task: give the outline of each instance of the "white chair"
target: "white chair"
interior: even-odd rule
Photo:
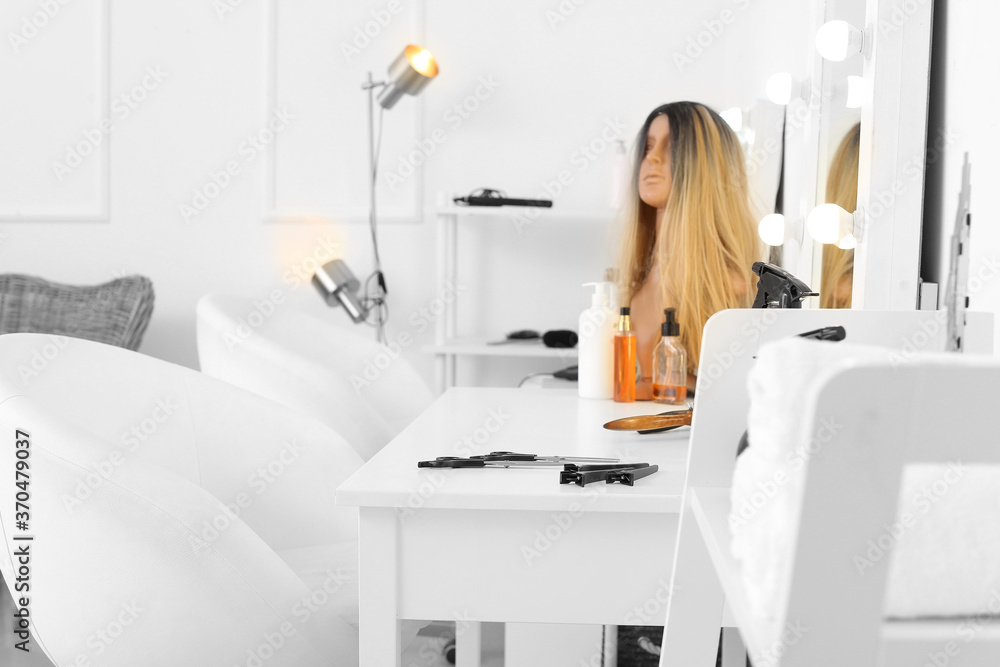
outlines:
[[[334,489],[363,463],[344,439],[323,424],[263,398],[197,372],[130,351],[90,341],[39,334],[0,335],[0,432],[4,440],[0,462],[0,524],[4,539],[0,569],[11,588],[21,574],[16,549],[30,544],[30,609],[32,634],[53,664],[134,665],[352,665],[358,662],[356,562],[357,517],[354,509],[335,506]],[[16,440],[27,441],[30,515],[26,528],[15,514]],[[31,535],[31,543],[15,539]]]
[[[197,305],[198,350],[201,368],[204,372],[309,414],[335,429],[367,460],[404,428],[432,402],[433,394],[420,376],[402,357],[399,344],[387,347],[331,322],[297,310],[290,304],[226,295],[207,295]]]
[[[871,667],[921,665],[986,665],[1000,661],[1000,594],[994,586],[1000,554],[988,539],[973,552],[960,553],[927,537],[929,533],[961,535],[960,541],[974,543],[967,531],[995,535],[997,476],[976,464],[1000,465],[995,435],[1000,429],[1000,362],[993,358],[938,354],[921,356],[900,366],[885,358],[848,358],[828,367],[805,391],[798,441],[818,441],[819,450],[810,449],[800,478],[787,483],[791,495],[799,498],[792,527],[788,569],[781,569],[773,603],[766,614],[750,600],[741,564],[731,556],[729,528],[730,496],[728,488],[696,487],[691,490],[691,506],[720,582],[733,609],[755,665],[810,666],[824,663]],[[950,494],[940,512],[909,513],[907,505],[915,489],[906,476],[933,473],[936,503],[937,484],[966,484],[939,493]],[[917,600],[924,607],[906,618],[885,616],[901,606],[900,592],[907,604]],[[979,587],[958,584],[984,567],[992,574],[993,584],[984,579]],[[765,539],[770,558],[780,561],[781,541],[775,532]],[[950,593],[940,586],[942,573],[956,586]],[[892,582],[909,579],[909,590],[893,589]],[[968,494],[985,490],[980,507]],[[952,515],[942,510],[945,506],[963,510]],[[908,575],[896,567],[918,567]],[[943,572],[923,570],[932,564]],[[925,606],[936,599],[942,607]]]
[[[668,611],[662,666],[712,664],[716,623],[726,599],[756,665],[875,664],[922,664],[945,649],[963,618],[937,622],[882,622],[885,571],[859,579],[853,560],[837,561],[872,537],[868,527],[893,523],[902,466],[908,462],[942,460],[969,453],[947,450],[951,440],[975,434],[987,401],[997,402],[996,390],[976,376],[985,362],[928,353],[943,349],[945,328],[939,313],[923,311],[885,313],[872,311],[726,311],[715,316],[706,326],[684,504],[674,570],[675,594]],[[788,613],[767,628],[786,630],[785,622],[810,628],[808,641],[792,634],[782,643],[761,630],[759,606],[748,601],[742,570],[730,553],[730,513],[736,443],[748,420],[747,372],[763,344],[823,326],[844,325],[848,343],[875,344],[864,363],[849,359],[844,376],[827,377],[811,391],[781,402],[788,417],[765,421],[790,433],[822,433],[824,455],[808,462],[808,484],[824,479],[811,492],[820,494],[803,506],[797,534],[795,561],[784,573],[794,573],[790,596],[779,608]],[[969,321],[977,348],[988,353],[992,336],[992,319],[975,314]],[[964,648],[962,661],[946,654],[949,666],[979,664],[983,642]],[[830,439],[817,427],[832,413],[843,427]],[[926,395],[944,367],[952,378],[934,396]],[[755,397],[773,401],[774,392],[756,387]],[[995,640],[998,636],[996,625],[980,637]],[[902,453],[913,444],[919,454],[910,457]],[[752,451],[754,438],[754,415],[750,417]],[[882,643],[884,663],[875,659]],[[806,381],[823,375],[802,373]],[[995,361],[989,373],[1000,374]],[[835,463],[826,456],[836,449]],[[790,371],[800,367],[791,359]]]

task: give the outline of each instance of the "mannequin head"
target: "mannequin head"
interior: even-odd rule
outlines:
[[[637,135],[629,200],[626,207],[619,264],[622,295],[627,303],[655,266],[659,274],[664,307],[678,307],[681,323],[681,339],[686,348],[692,369],[697,363],[702,329],[709,316],[724,308],[748,307],[752,301],[752,263],[761,257],[755,219],[751,212],[744,155],[734,131],[715,111],[699,103],[677,102],[659,106],[651,112]]]

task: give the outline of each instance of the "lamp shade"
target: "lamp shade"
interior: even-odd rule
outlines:
[[[363,321],[368,313],[365,307],[359,302],[356,293],[360,287],[360,283],[343,260],[337,259],[331,261],[317,269],[312,278],[312,282],[326,302],[328,306],[342,305],[355,323]]]
[[[378,96],[378,102],[384,109],[391,109],[404,94],[417,95],[438,73],[438,66],[432,54],[424,48],[412,44],[406,46],[402,53],[391,63],[388,69],[388,83]]]

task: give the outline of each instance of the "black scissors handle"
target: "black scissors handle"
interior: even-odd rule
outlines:
[[[504,451],[496,451],[485,455],[471,456],[472,459],[488,461],[536,461],[539,457],[534,454],[527,454]]]
[[[486,467],[487,462],[483,459],[473,459],[457,457],[438,457],[437,459],[428,461],[418,461],[417,468],[481,468]]]

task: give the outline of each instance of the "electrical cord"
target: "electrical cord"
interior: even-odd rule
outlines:
[[[537,373],[532,373],[526,376],[518,383],[517,388],[521,388],[524,383],[531,379],[536,377],[549,376],[553,376],[553,372],[535,372]]]

